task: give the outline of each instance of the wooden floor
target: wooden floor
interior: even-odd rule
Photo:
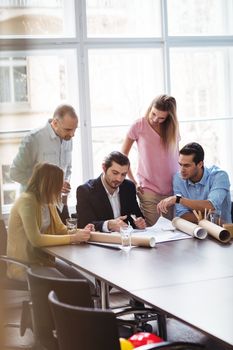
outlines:
[[[168,336],[168,340],[173,341],[177,340],[182,341],[186,341],[199,342],[206,345],[206,350],[228,350],[233,348],[231,347],[227,347],[215,342],[212,338],[207,337],[203,334],[173,319],[168,319],[167,322]],[[31,349],[33,345],[33,333],[28,329],[23,337],[20,336],[18,328],[11,328],[7,327],[5,330],[5,341],[6,345],[5,349],[9,350],[18,349]],[[20,315],[20,307],[22,300],[25,300],[28,296],[26,292],[9,292],[7,296],[7,313],[5,316],[5,321],[10,322],[19,323]],[[110,295],[110,299],[111,307],[116,307],[120,305],[127,304],[128,300],[123,294],[115,290],[112,290]],[[157,332],[157,327],[156,322],[152,322],[153,331]]]

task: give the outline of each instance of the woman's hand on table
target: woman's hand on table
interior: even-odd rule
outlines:
[[[75,233],[70,236],[70,243],[79,243],[88,241],[90,238],[90,233],[91,231],[95,231],[95,228],[93,224],[88,224],[83,228],[85,229],[77,229]]]

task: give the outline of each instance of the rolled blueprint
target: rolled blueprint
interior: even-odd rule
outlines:
[[[204,228],[200,227],[200,226],[186,220],[179,217],[175,217],[172,221],[173,226],[179,230],[188,234],[199,239],[205,239],[207,235],[207,230]]]
[[[224,243],[228,243],[231,238],[230,232],[228,231],[224,228],[209,221],[205,219],[199,221],[199,225],[207,230],[208,234],[220,241]]]
[[[117,244],[121,244],[121,238],[120,234],[116,233],[105,233],[95,232],[91,232],[90,239],[89,241],[92,242],[110,243]],[[154,247],[155,245],[155,238],[152,236],[136,236],[132,235],[131,238],[131,244],[137,246],[150,247]]]

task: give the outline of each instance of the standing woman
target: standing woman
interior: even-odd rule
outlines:
[[[136,120],[130,128],[122,147],[122,153],[128,155],[133,144],[136,140],[138,151],[138,163],[137,180],[129,169],[128,177],[134,182],[136,186],[141,208],[146,221],[147,226],[153,225],[157,220],[159,216],[156,209],[157,204],[168,195],[172,195],[172,178],[178,169],[178,152],[179,132],[176,108],[176,101],[174,97],[166,95],[159,95],[151,103],[144,117]],[[170,220],[173,216],[172,207],[166,216]]]
[[[38,248],[47,246],[73,244],[76,244],[87,241],[90,236],[90,230],[93,229],[93,225],[89,224],[83,229],[73,230],[72,234],[68,234],[67,228],[62,222],[56,210],[56,206],[60,201],[63,184],[63,171],[58,166],[46,163],[38,163],[34,168],[33,172],[26,189],[17,200],[11,210],[8,229],[7,256],[19,259],[33,265],[38,265],[55,267],[66,276],[72,278],[79,278],[83,276],[75,269],[58,259],[55,260],[50,256]],[[7,273],[10,278],[22,280],[26,280],[26,274],[25,269],[14,264],[9,264]]]

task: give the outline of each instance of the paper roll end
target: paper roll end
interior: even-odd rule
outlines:
[[[203,228],[199,227],[196,227],[194,230],[194,236],[199,239],[205,239],[207,236],[207,230]]]
[[[228,243],[230,241],[231,237],[231,236],[230,232],[225,229],[221,231],[219,235],[219,240],[224,243]]]
[[[151,248],[155,247],[156,243],[155,237],[150,237],[149,245]]]
[[[177,216],[172,219],[172,224],[175,228],[176,227],[175,224],[178,219],[180,219],[180,217],[177,217]]]

